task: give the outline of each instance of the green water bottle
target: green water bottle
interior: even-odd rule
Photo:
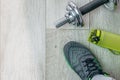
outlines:
[[[120,54],[120,35],[111,33],[109,32],[104,31],[97,29],[93,30],[92,30],[89,37],[88,41],[99,46],[106,48],[113,52],[115,54]]]

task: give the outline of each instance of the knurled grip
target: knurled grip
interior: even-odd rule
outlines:
[[[89,12],[104,4],[109,2],[109,0],[94,0],[85,5],[79,8],[79,10],[80,10],[82,15],[84,15]]]

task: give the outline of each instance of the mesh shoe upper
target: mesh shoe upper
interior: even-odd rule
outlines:
[[[101,67],[99,63],[94,56],[91,51],[79,43],[72,41],[68,43],[64,46],[64,54],[66,58],[67,61],[73,70],[80,76],[82,80],[86,80],[90,79],[94,76],[98,74],[104,74]]]

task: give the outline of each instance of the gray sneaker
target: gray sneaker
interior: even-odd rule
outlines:
[[[64,46],[64,54],[67,61],[71,68],[79,75],[82,80],[91,80],[93,77],[94,76],[98,74],[106,75],[107,74],[103,72],[101,66],[95,57],[90,50],[85,47],[79,43],[72,41],[68,43]]]

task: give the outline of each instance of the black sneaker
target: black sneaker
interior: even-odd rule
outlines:
[[[99,63],[95,57],[90,50],[85,47],[79,43],[72,41],[68,43],[64,46],[64,54],[67,61],[71,68],[79,75],[82,80],[91,80],[93,77],[94,76],[98,74],[106,75],[105,74],[104,72],[103,72],[101,67]]]

